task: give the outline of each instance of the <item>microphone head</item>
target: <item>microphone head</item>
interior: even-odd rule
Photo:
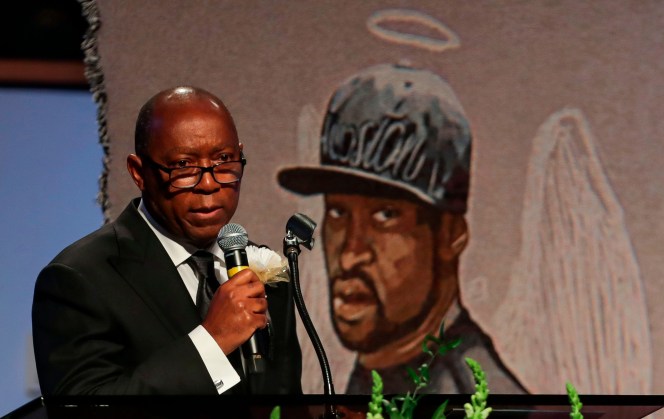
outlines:
[[[217,243],[225,253],[226,252],[245,248],[248,243],[248,236],[246,231],[240,224],[230,223],[223,226],[220,231],[217,238]]]

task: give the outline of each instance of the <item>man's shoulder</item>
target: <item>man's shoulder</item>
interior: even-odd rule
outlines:
[[[89,259],[97,256],[106,255],[114,248],[117,241],[114,226],[114,221],[101,227],[95,231],[89,234],[69,245],[65,248],[53,259],[51,263],[60,263],[70,265],[76,261]]]

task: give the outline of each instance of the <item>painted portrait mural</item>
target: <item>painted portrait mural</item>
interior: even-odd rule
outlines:
[[[405,367],[422,364],[420,342],[443,324],[448,337],[461,337],[461,346],[435,362],[429,393],[473,392],[472,378],[462,359],[469,356],[484,366],[492,393],[563,393],[566,380],[574,383],[581,393],[632,394],[662,393],[664,386],[652,378],[664,370],[664,328],[656,320],[664,314],[660,301],[664,264],[658,250],[664,240],[664,227],[655,222],[662,209],[664,110],[664,45],[660,33],[664,4],[654,1],[559,2],[338,1],[271,3],[258,1],[190,3],[101,0],[86,3],[90,18],[99,24],[87,49],[102,122],[101,139],[107,150],[101,200],[105,216],[111,220],[136,193],[122,165],[133,144],[132,129],[138,107],[156,91],[177,84],[199,85],[220,95],[233,113],[248,162],[236,221],[246,227],[252,240],[280,249],[286,220],[295,212],[305,213],[318,223],[316,248],[300,256],[303,295],[328,355],[338,393],[370,393],[372,368],[382,373],[388,393],[410,389]],[[317,359],[303,329],[298,329],[304,358],[304,392],[323,392]]]
[[[490,341],[459,304],[458,262],[469,238],[464,214],[468,197],[472,135],[465,113],[449,85],[433,73],[395,65],[379,65],[358,73],[341,85],[330,100],[323,124],[320,143],[320,166],[287,168],[278,173],[279,183],[286,188],[304,195],[324,194],[324,217],[322,221],[322,237],[329,288],[330,311],[335,332],[344,346],[358,354],[346,389],[348,393],[369,393],[372,385],[371,370],[379,371],[384,380],[386,393],[403,393],[410,389],[410,381],[404,374],[407,366],[416,369],[429,357],[421,351],[421,344],[427,334],[435,334],[445,319],[447,325],[445,332],[448,339],[461,338],[463,343],[450,355],[431,365],[432,385],[426,390],[438,393],[473,393],[474,381],[463,359],[470,355],[491,372],[490,382],[510,392],[523,391],[514,378],[500,365]]]
[[[563,380],[576,372],[578,381],[594,388],[610,388],[617,394],[639,385],[646,392],[649,370],[636,366],[650,363],[650,350],[641,344],[650,340],[647,313],[642,308],[643,286],[619,204],[597,156],[588,123],[579,109],[563,109],[551,115],[541,126],[533,144],[523,208],[523,245],[512,276],[527,287],[512,287],[494,319],[509,325],[496,340],[502,349],[499,355],[490,337],[473,320],[468,307],[459,303],[458,261],[470,238],[465,215],[470,182],[472,130],[459,101],[448,83],[432,72],[396,65],[378,65],[352,76],[335,91],[328,105],[320,136],[320,165],[284,168],[277,174],[280,185],[300,195],[323,194],[322,241],[329,286],[330,313],[334,330],[344,347],[358,354],[345,391],[349,393],[370,393],[372,369],[386,378],[386,392],[406,392],[411,384],[405,367],[415,368],[427,360],[419,346],[427,333],[433,334],[445,320],[448,338],[461,338],[463,345],[431,367],[434,380],[427,391],[442,393],[472,393],[474,382],[463,360],[468,356],[479,361],[487,371],[488,379],[499,392],[516,393],[547,387],[552,377]],[[609,304],[612,298],[621,298],[622,304]],[[617,380],[614,371],[620,371],[627,376]],[[611,384],[604,382],[606,375],[615,377]],[[577,342],[574,352],[569,350],[569,342]],[[559,324],[562,318],[574,323]],[[630,300],[634,306],[621,305]]]

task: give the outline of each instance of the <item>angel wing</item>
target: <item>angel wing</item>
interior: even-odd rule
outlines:
[[[507,365],[531,393],[564,393],[565,381],[571,381],[581,393],[624,394],[635,393],[646,394],[651,391],[651,350],[649,325],[640,270],[625,222],[621,206],[604,171],[595,148],[595,141],[584,115],[577,109],[565,108],[551,115],[540,128],[534,140],[528,171],[522,218],[522,238],[520,254],[512,270],[512,276],[507,296],[492,320],[495,347]]]

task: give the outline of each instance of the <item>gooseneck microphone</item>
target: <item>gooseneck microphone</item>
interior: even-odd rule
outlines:
[[[231,223],[223,226],[218,235],[217,242],[223,252],[229,279],[234,275],[240,271],[249,268],[247,254],[245,249],[248,243],[248,236],[246,230],[238,224]],[[256,330],[249,340],[242,344],[241,350],[245,361],[245,366],[248,373],[261,373],[265,371],[265,358],[268,353],[269,339],[268,326],[264,329],[260,329]]]

